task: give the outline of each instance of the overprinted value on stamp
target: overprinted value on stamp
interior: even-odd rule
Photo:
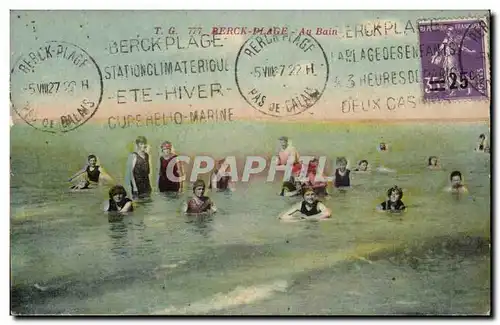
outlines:
[[[456,20],[421,22],[419,26],[419,38],[421,46],[433,50],[431,55],[425,55],[421,57],[423,87],[425,100],[479,99],[488,97],[488,71],[486,63],[487,56],[485,55],[487,24],[484,20],[476,19],[472,20]]]

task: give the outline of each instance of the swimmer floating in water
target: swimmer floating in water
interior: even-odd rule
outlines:
[[[440,169],[441,167],[439,163],[438,157],[436,156],[430,156],[428,159],[428,168],[433,170]]]
[[[388,146],[385,142],[381,142],[378,146],[378,150],[381,151],[388,151],[389,147]]]
[[[212,174],[210,179],[209,188],[216,191],[235,191],[234,184],[231,176],[226,174],[230,173],[230,167],[226,160],[227,159],[220,159],[217,163],[215,170]]]
[[[288,210],[280,215],[279,219],[283,221],[298,221],[300,220],[317,221],[330,218],[331,216],[331,212],[324,204],[317,200],[317,196],[312,188],[305,188],[303,192],[303,201],[294,205]]]
[[[133,204],[132,200],[127,197],[126,189],[121,185],[117,185],[112,187],[109,191],[109,200],[105,202],[104,212],[109,212],[121,212],[119,213],[132,212],[133,210]]]
[[[445,189],[446,191],[454,193],[466,193],[469,191],[463,183],[463,180],[462,175],[460,171],[452,171],[450,175],[450,186]]]
[[[183,204],[182,211],[187,214],[212,213],[217,212],[217,208],[210,198],[204,195],[206,187],[204,180],[196,180],[193,185],[193,197],[188,201]]]
[[[102,166],[97,165],[97,157],[92,154],[87,157],[88,162],[83,169],[74,174],[69,180],[70,183],[76,179],[77,183],[70,188],[77,190],[83,189],[88,189],[96,187],[102,180],[109,182],[113,181],[111,177],[107,173]]]
[[[406,210],[406,206],[404,204],[401,200],[403,196],[403,192],[402,189],[397,186],[394,186],[387,191],[387,200],[383,202],[379,205],[377,206],[377,210],[380,211],[401,212]]]

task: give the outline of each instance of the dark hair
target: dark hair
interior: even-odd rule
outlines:
[[[97,159],[96,155],[92,154],[88,156],[87,161],[88,161],[93,158],[97,160]]]
[[[403,190],[397,186],[396,185],[392,187],[387,191],[387,196],[390,197],[393,191],[394,191],[398,192],[399,196],[399,199],[402,199],[403,195]]]
[[[147,140],[146,137],[142,136],[138,136],[136,139],[135,143],[138,144],[140,143],[147,144]]]
[[[113,197],[114,196],[118,194],[123,194],[126,198],[127,194],[125,188],[121,185],[114,185],[109,191],[109,198],[112,199]]]
[[[428,159],[428,165],[431,166],[431,161],[434,157],[437,161],[438,157],[436,156],[430,156]]]
[[[278,138],[280,139],[278,140],[283,140],[288,142],[288,137],[286,136],[282,136]]]
[[[367,160],[363,159],[364,160],[360,160],[358,163],[358,165],[362,164],[363,162],[367,164],[368,165],[369,164]]]
[[[453,171],[452,173],[451,171],[450,177],[450,181],[451,181],[453,177],[458,176],[459,176],[462,181],[462,175],[460,171]]]
[[[485,135],[484,134],[480,134],[479,137],[480,138],[484,139],[485,137]]]
[[[302,196],[303,196],[307,193],[305,192],[309,192],[311,191],[316,194],[316,192],[315,192],[313,187],[309,186],[305,186],[303,187],[302,188]]]
[[[193,194],[195,190],[198,187],[203,187],[204,191],[206,187],[206,186],[204,181],[202,180],[196,180],[193,184]]]

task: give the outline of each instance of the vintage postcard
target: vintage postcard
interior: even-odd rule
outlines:
[[[491,315],[491,182],[490,109],[491,102],[490,11],[41,11],[15,10],[10,12],[10,136],[10,171],[11,315]]]

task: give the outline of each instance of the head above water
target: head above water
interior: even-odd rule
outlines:
[[[315,200],[316,202],[316,194],[313,188],[311,187],[304,187],[302,190],[302,194],[303,198],[306,203],[310,204],[314,203]]]
[[[453,171],[450,175],[450,181],[452,186],[455,187],[460,186],[462,183],[462,175],[460,171]]]
[[[390,201],[395,202],[402,199],[403,195],[403,190],[397,186],[396,185],[392,187],[387,191],[387,197],[388,197]]]
[[[484,140],[485,138],[485,134],[480,134],[479,137],[479,139]]]
[[[346,158],[342,156],[343,157],[338,157],[336,160],[336,165],[342,170],[344,170],[346,168],[348,163]]]
[[[124,200],[122,199],[128,196],[124,187],[120,185],[114,185],[109,191],[109,199],[112,199],[118,202],[122,200]]]
[[[368,164],[369,164],[367,160],[360,160],[358,164],[358,168],[363,171],[367,170],[368,166]]]
[[[200,197],[204,194],[206,186],[204,181],[202,180],[196,180],[193,184],[193,192],[196,196]]]
[[[281,146],[284,149],[286,149],[287,145],[288,147],[288,142],[289,140],[287,136],[281,136],[279,139]]]
[[[428,166],[437,166],[438,161],[438,157],[436,156],[430,156],[428,159]]]
[[[167,153],[165,154],[171,153],[172,149],[172,146],[171,142],[167,141],[163,142],[160,146],[160,147],[163,153]]]
[[[92,154],[88,156],[87,160],[90,165],[95,165],[97,163],[97,159],[96,155]]]

